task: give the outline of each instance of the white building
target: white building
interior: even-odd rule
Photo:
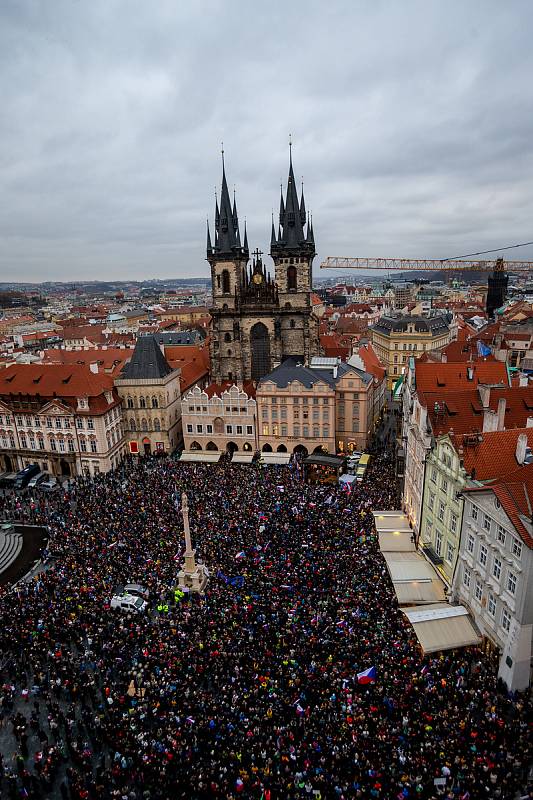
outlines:
[[[458,560],[452,590],[455,599],[469,608],[482,635],[487,649],[496,651],[500,655],[499,674],[510,690],[522,690],[530,686],[533,625],[533,463],[521,468],[510,476],[492,485],[465,489],[465,503]]]

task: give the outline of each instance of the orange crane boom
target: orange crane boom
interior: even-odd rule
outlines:
[[[522,272],[533,271],[533,261],[504,261],[503,259],[475,261],[453,260],[446,261],[429,259],[385,258],[333,257],[329,256],[320,265],[321,269],[359,269],[393,271],[406,271],[410,270],[460,272],[465,271],[504,272]]]

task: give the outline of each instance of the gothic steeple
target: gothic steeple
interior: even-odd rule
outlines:
[[[212,255],[212,245],[211,241],[209,224],[209,220],[207,220],[207,256]]]
[[[220,208],[216,197],[215,212],[215,244],[207,253],[208,257],[221,258],[228,258],[243,257],[247,248],[247,241],[244,248],[241,244],[235,192],[232,206],[229,194],[225,170],[224,151],[222,151],[222,183]]]
[[[282,195],[280,202],[280,230],[277,240],[271,236],[271,256],[275,258],[285,255],[294,256],[306,256],[311,258],[315,255],[314,244],[311,230],[311,239],[309,225],[306,221],[306,210],[303,189],[299,200],[295,182],[292,158],[292,143],[290,143],[290,151],[289,172],[285,202]],[[307,223],[307,235],[304,230]]]

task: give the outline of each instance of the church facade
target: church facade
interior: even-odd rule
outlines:
[[[270,255],[274,263],[274,278],[269,274],[258,249],[250,256],[246,227],[241,241],[236,201],[230,202],[224,164],[220,205],[216,201],[214,238],[212,242],[209,227],[207,234],[207,259],[211,268],[212,292],[210,351],[212,380],[216,382],[259,380],[289,357],[307,364],[312,357],[320,354],[318,320],[312,312],[312,263],[316,253],[312,223],[306,213],[303,188],[299,199],[295,183],[291,156],[286,195],[280,199],[279,225],[277,234],[272,220]]]

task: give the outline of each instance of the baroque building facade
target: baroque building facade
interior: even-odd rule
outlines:
[[[209,227],[207,233],[207,257],[211,270],[213,304],[210,310],[212,321],[210,348],[212,378],[214,382],[259,380],[290,356],[304,363],[320,353],[318,320],[312,312],[312,263],[316,253],[312,223],[307,216],[303,191],[300,198],[296,189],[291,155],[286,195],[280,198],[279,225],[277,235],[272,218],[270,255],[274,262],[274,279],[267,271],[260,251],[255,251],[251,263],[246,228],[241,242],[236,200],[231,204],[223,162],[220,208],[217,199],[215,213],[215,235],[212,243]]]

